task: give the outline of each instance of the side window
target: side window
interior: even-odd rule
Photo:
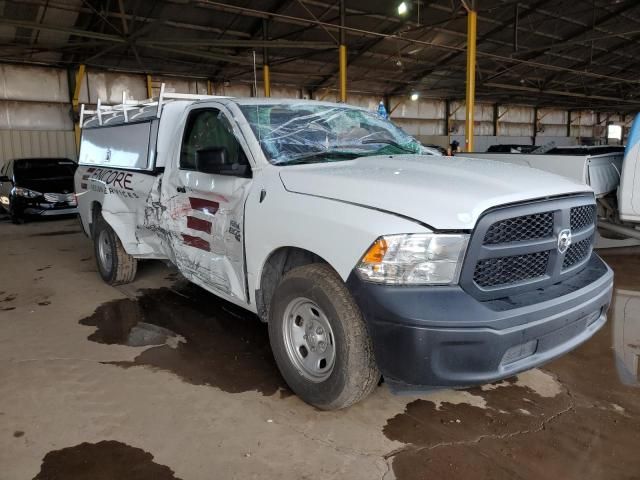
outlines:
[[[240,144],[233,133],[231,125],[222,112],[216,109],[199,109],[191,112],[187,120],[182,142],[180,157],[180,169],[196,170],[196,156],[198,151],[213,148],[225,148],[230,164],[248,165],[248,160]]]

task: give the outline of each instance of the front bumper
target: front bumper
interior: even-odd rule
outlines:
[[[15,198],[13,207],[15,212],[21,215],[38,216],[74,215],[78,213],[77,205],[65,202],[60,202],[56,203],[52,202],[48,202],[41,198],[30,199],[26,198]]]
[[[24,214],[29,215],[48,216],[71,215],[77,215],[78,211],[77,207],[60,208],[52,209],[45,209],[33,208],[29,207],[24,210]]]
[[[385,286],[364,282],[353,272],[348,280],[347,285],[363,313],[373,342],[377,363],[387,382],[397,389],[411,389],[419,386],[438,387],[462,387],[492,382],[541,365],[573,349],[588,339],[605,324],[613,286],[613,271],[594,253],[584,270],[560,283],[498,300],[478,301],[458,286],[430,287]]]

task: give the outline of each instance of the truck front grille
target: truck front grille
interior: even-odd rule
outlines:
[[[479,261],[476,265],[474,276],[474,282],[481,287],[492,287],[500,285],[510,284],[543,276],[546,272],[549,258],[549,251],[543,251],[529,254],[487,259]]]
[[[570,268],[575,265],[585,260],[590,255],[593,242],[593,237],[589,237],[570,246],[565,254],[562,266],[563,270]]]
[[[591,255],[596,225],[596,209],[593,195],[577,195],[557,199],[535,202],[490,210],[481,217],[472,235],[460,280],[461,286],[470,293],[481,300],[499,298],[531,289],[540,288],[560,281],[584,267]],[[566,244],[558,240],[561,235],[565,241],[570,231],[571,243],[567,249]]]
[[[75,197],[73,193],[63,194],[65,193],[44,193],[44,197],[47,202],[56,203],[67,203],[75,201]]]
[[[583,229],[592,225],[595,221],[596,205],[583,205],[585,206],[575,207],[571,209],[570,220],[570,226],[572,231],[578,231]]]
[[[486,232],[484,242],[486,244],[497,244],[509,242],[551,237],[553,233],[553,215],[551,211],[541,213],[511,218],[494,223]]]

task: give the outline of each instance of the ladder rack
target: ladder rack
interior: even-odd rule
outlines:
[[[96,109],[92,110],[87,109],[84,103],[81,105],[79,122],[80,128],[84,128],[85,125],[97,119],[99,127],[105,125],[119,119],[126,123],[134,120],[146,114],[145,116],[154,116],[159,119],[163,110],[163,106],[172,101],[179,100],[190,100],[195,101],[200,100],[226,98],[232,98],[227,96],[204,95],[196,94],[170,93],[165,93],[165,84],[161,83],[160,94],[157,99],[151,98],[143,100],[128,99],[124,90],[122,94],[122,103],[116,105],[108,106],[102,104],[101,99],[98,99]]]

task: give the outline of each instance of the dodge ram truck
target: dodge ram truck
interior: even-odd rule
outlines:
[[[612,293],[613,273],[593,250],[597,208],[592,190],[582,183],[538,170],[486,160],[439,156],[374,112],[344,104],[298,100],[171,95],[161,92],[160,98],[81,110],[82,139],[75,185],[83,229],[93,239],[99,274],[112,286],[133,281],[139,260],[160,259],[171,261],[187,279],[218,296],[253,312],[268,325],[271,348],[282,376],[297,396],[321,409],[342,409],[368,396],[383,379],[394,391],[476,385],[496,381],[550,361],[586,341],[605,324]]]

